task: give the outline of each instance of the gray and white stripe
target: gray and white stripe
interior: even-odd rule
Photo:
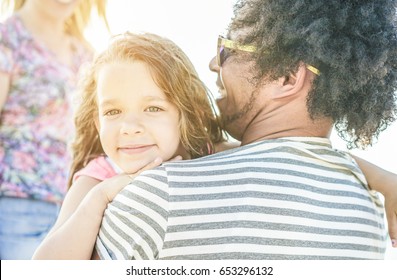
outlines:
[[[317,138],[285,138],[257,143],[191,161],[167,163],[157,169],[144,172],[118,195],[106,211],[97,242],[97,248],[102,258],[125,259],[383,259],[386,235],[383,217],[383,206],[375,193],[369,190],[364,177],[349,155],[332,149],[327,139]]]

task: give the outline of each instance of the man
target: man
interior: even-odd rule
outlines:
[[[217,102],[226,131],[242,143],[241,147],[199,159],[165,164],[153,170],[142,173],[117,196],[106,211],[97,242],[97,250],[102,258],[127,259],[381,259],[384,255],[386,238],[383,220],[383,207],[376,195],[370,192],[362,173],[348,154],[333,150],[328,140],[333,124],[351,146],[366,147],[389,124],[395,119],[396,105],[397,44],[394,25],[396,1],[337,1],[249,0],[238,2],[235,7],[235,15],[229,27],[228,38],[219,37],[217,58],[210,61],[210,69],[218,74],[218,84],[221,96]]]

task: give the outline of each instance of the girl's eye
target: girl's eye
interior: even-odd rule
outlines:
[[[112,116],[120,113],[121,111],[117,109],[113,109],[108,111],[103,115],[108,116]]]
[[[162,111],[162,109],[158,107],[152,106],[150,107],[149,107],[144,111],[149,112],[158,112]]]

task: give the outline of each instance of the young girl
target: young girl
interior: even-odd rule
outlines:
[[[127,175],[116,175],[120,171],[129,174],[136,174],[143,170],[150,169],[161,163],[180,155],[185,159],[200,157],[211,153],[225,143],[220,129],[208,98],[206,88],[199,79],[191,63],[183,52],[172,42],[164,38],[151,34],[126,34],[117,38],[104,53],[97,57],[85,79],[82,101],[76,113],[76,139],[73,145],[74,159],[72,169],[73,183],[68,193],[55,226],[36,252],[34,258],[41,259],[89,259],[92,253],[104,210],[113,197],[132,179]]]
[[[116,174],[115,169],[119,169],[128,174],[134,174],[179,156],[185,159],[195,158],[213,153],[215,144],[223,142],[224,138],[208,96],[207,88],[200,80],[191,62],[179,47],[169,40],[152,34],[126,34],[117,38],[108,49],[96,58],[84,81],[81,103],[76,112],[76,137],[73,145],[74,159],[71,173],[74,180],[68,193],[55,226],[35,254],[35,258],[66,258],[71,259],[90,258],[103,213],[107,204],[117,192],[132,179],[128,176],[117,176],[97,186],[99,182]],[[110,196],[106,193],[109,186],[115,189]],[[110,164],[109,161],[105,154],[112,160]],[[112,162],[116,168],[111,167]]]
[[[54,224],[66,191],[68,171],[65,167],[70,165],[70,156],[67,150],[68,137],[73,131],[72,115],[70,99],[74,91],[80,65],[92,59],[92,50],[83,34],[92,14],[93,9],[97,10],[100,18],[106,23],[105,10],[105,0],[82,1],[70,0],[3,0],[2,7],[6,11],[14,10],[10,17],[0,24],[0,192],[0,259],[30,259],[34,251]]]

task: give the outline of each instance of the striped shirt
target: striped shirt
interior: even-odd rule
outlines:
[[[383,206],[375,192],[369,190],[364,176],[352,158],[346,153],[332,149],[328,139],[296,137],[262,141],[194,160],[167,163],[158,168],[144,172],[118,194],[106,210],[96,244],[101,259],[275,259],[384,259],[386,243]]]

